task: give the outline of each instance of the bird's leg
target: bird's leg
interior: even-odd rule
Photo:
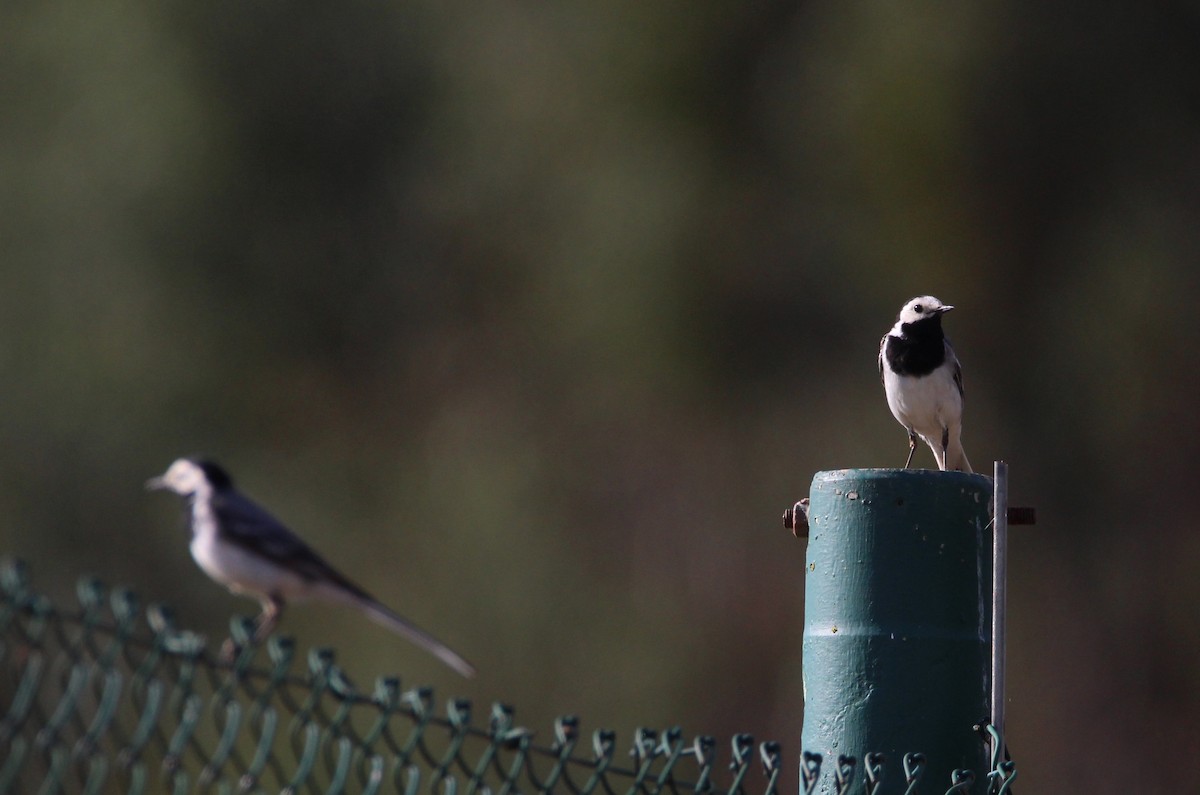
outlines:
[[[905,469],[909,468],[917,446],[917,437],[914,431],[910,429],[909,432],[909,453],[904,466]]]
[[[947,459],[949,436],[948,428],[943,427],[941,442],[941,446],[942,454],[940,463],[942,471],[947,469]]]
[[[270,636],[277,625],[282,614],[284,603],[279,596],[272,594],[263,603],[263,609],[259,618],[254,638],[256,643],[260,643]]]
[[[271,595],[262,601],[262,610],[256,622],[255,632],[252,639],[252,643],[257,644],[263,642],[272,632],[277,625],[282,613],[284,603],[281,598]],[[231,636],[222,645],[219,658],[222,662],[232,663],[242,649]]]

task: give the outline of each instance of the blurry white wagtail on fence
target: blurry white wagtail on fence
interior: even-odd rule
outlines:
[[[456,652],[388,608],[336,570],[302,540],[268,512],[235,489],[229,475],[215,463],[199,459],[180,458],[163,475],[147,481],[148,489],[166,489],[186,498],[186,518],[191,533],[190,552],[204,573],[231,591],[258,599],[262,608],[255,639],[261,640],[272,632],[287,602],[308,599],[319,599],[349,605],[362,611],[370,618],[412,641],[464,676],[473,676],[476,670]]]

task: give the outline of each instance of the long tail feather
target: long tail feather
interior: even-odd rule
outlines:
[[[397,633],[428,652],[465,677],[474,677],[477,671],[470,663],[439,640],[381,604],[371,599],[363,599],[357,604],[371,619]]]

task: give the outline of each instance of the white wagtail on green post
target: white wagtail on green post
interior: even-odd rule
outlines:
[[[889,407],[893,415],[909,434],[909,453],[905,468],[911,464],[918,436],[926,442],[934,453],[939,469],[973,472],[960,441],[964,394],[961,365],[942,329],[942,316],[954,308],[930,295],[912,299],[903,306],[893,327],[881,340],[878,363]]]
[[[450,648],[376,600],[373,596],[345,577],[265,509],[236,490],[229,475],[213,462],[192,458],[177,459],[164,474],[146,481],[147,489],[166,489],[186,498],[186,520],[192,535],[190,553],[204,573],[234,593],[256,598],[263,607],[256,632],[256,641],[264,640],[275,627],[286,603],[316,598],[357,608],[370,618],[415,643],[464,676],[474,676],[475,668]]]

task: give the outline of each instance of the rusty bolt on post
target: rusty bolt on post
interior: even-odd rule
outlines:
[[[809,498],[805,497],[783,512],[783,519],[784,527],[792,531],[797,538],[808,536],[808,516]]]
[[[1036,509],[1033,507],[1009,507],[1007,511],[1007,516],[1009,525],[1036,525]]]

